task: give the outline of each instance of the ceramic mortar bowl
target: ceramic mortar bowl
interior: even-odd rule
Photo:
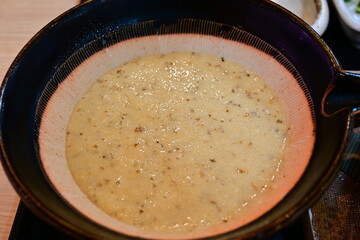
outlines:
[[[307,160],[305,165],[288,166],[296,175],[296,181],[276,205],[254,220],[242,226],[203,237],[209,239],[257,239],[264,238],[282,229],[296,219],[318,199],[335,177],[342,163],[341,155],[345,148],[353,126],[354,116],[359,114],[360,98],[358,91],[360,84],[359,76],[344,71],[318,34],[304,21],[270,1],[256,0],[190,1],[138,0],[94,0],[85,2],[65,13],[47,25],[27,44],[14,61],[6,75],[1,89],[0,133],[1,137],[1,160],[8,177],[26,205],[40,217],[67,233],[78,238],[107,239],[136,239],[142,236],[117,229],[100,218],[96,218],[97,210],[91,212],[76,205],[78,191],[64,183],[71,183],[61,151],[64,147],[59,144],[65,133],[56,122],[71,111],[65,102],[70,98],[57,94],[63,90],[71,97],[77,96],[78,88],[64,88],[70,79],[87,79],[103,73],[118,60],[137,57],[136,51],[147,53],[180,50],[198,50],[221,54],[223,50],[233,57],[240,59],[243,47],[257,53],[249,66],[265,65],[260,72],[272,71],[271,63],[278,66],[294,79],[291,89],[286,81],[273,86],[288,97],[302,96],[303,102],[289,102],[287,109],[295,114],[294,126],[299,132],[305,126],[313,141],[310,147],[297,149],[290,157],[295,161],[302,152]],[[55,102],[59,102],[61,108],[52,108],[52,115],[45,109]],[[110,50],[118,46],[126,46],[115,56]],[[49,123],[46,128],[49,138],[42,138],[44,132],[42,126]],[[211,44],[205,45],[198,39],[211,39]],[[301,117],[306,114],[306,121],[296,121],[297,116]],[[132,44],[136,47],[135,53],[126,47]],[[147,39],[161,39],[148,44]],[[93,66],[88,73],[85,66]],[[47,145],[51,149],[44,152]],[[234,49],[226,47],[237,45]]]

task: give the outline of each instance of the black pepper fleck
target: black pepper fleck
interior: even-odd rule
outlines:
[[[136,127],[134,131],[136,132],[140,132],[140,133],[144,131],[145,129],[142,127]]]

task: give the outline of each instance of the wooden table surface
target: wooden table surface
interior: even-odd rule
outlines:
[[[74,6],[80,1],[78,0],[63,0],[59,1],[55,0],[0,0],[0,81],[2,81],[11,63],[22,48],[30,39],[34,35],[44,26],[57,16]],[[19,198],[9,182],[0,163],[0,240],[4,240],[8,238],[19,201]]]

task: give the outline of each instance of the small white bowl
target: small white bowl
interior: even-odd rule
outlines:
[[[306,22],[320,35],[324,33],[328,25],[329,19],[329,10],[328,5],[326,0],[271,0],[274,2],[282,6],[295,14],[301,18]]]
[[[353,0],[349,2],[345,2],[344,0],[333,0],[333,2],[339,16],[340,21],[343,28],[346,34],[349,38],[355,47],[360,49],[360,13],[356,13],[355,8],[359,1],[357,0]]]

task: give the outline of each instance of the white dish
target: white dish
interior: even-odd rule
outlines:
[[[359,3],[359,0],[353,0],[349,2],[345,2],[344,0],[333,0],[333,2],[339,16],[340,21],[343,28],[346,34],[356,48],[360,48],[360,13],[356,13],[355,9],[357,4]]]
[[[320,35],[324,33],[328,25],[329,19],[329,10],[328,5],[326,0],[271,0],[274,2],[282,6],[301,18],[307,23]]]

